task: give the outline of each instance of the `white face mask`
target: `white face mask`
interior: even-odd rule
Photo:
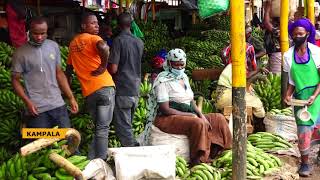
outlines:
[[[186,69],[177,69],[171,68],[171,71],[174,75],[179,76],[183,74],[184,74],[185,70]]]

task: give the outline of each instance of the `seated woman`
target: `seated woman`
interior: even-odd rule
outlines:
[[[260,72],[269,73],[265,68],[258,69],[256,63],[255,52],[253,46],[247,43],[246,50],[246,59],[247,81],[247,85],[245,99],[246,97],[246,105],[253,108],[253,114],[257,117],[262,119],[265,115],[265,111],[262,103],[260,99],[255,95],[251,86],[251,82],[257,77],[256,75]],[[232,73],[231,46],[228,46],[223,52],[222,57],[226,63],[226,67],[221,74],[218,81],[218,86],[216,90],[217,94],[216,106],[219,110],[223,110],[224,107],[228,106],[232,106]]]
[[[204,115],[201,113],[195,104],[193,92],[190,87],[189,81],[187,76],[184,72],[186,64],[186,55],[182,49],[174,49],[170,51],[169,50],[164,67],[164,71],[158,75],[153,85],[155,94],[159,108],[154,123],[161,131],[172,134],[180,134],[185,135],[189,138],[190,146],[190,156],[191,164],[194,165],[203,162],[208,162],[218,154],[222,150],[231,148],[232,142],[232,136],[225,118],[222,114],[213,113]]]

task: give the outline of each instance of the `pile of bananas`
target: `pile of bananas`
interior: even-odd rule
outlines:
[[[141,81],[140,88],[140,95],[143,97],[147,96],[151,91],[152,90],[152,86],[151,83],[150,83],[146,80],[142,82]]]
[[[0,42],[0,65],[3,65],[9,68],[11,65],[11,60],[14,50],[14,48],[3,42]]]
[[[18,148],[21,142],[20,127],[20,119],[16,112],[8,115],[1,115],[0,120],[0,146],[3,146],[7,148],[12,147],[13,149]]]
[[[86,155],[87,155],[88,151],[89,144],[92,142],[94,131],[94,124],[92,120],[90,115],[86,114],[79,114],[76,116],[71,118],[71,124],[73,128],[78,130],[80,132],[81,136],[81,143],[79,149],[81,150],[81,154]]]
[[[275,135],[267,132],[257,132],[259,133],[249,135],[248,137],[248,141],[254,146],[263,150],[268,151],[285,150],[293,147],[293,145],[280,136],[279,135]]]
[[[88,160],[86,156],[81,156],[75,155],[68,158],[66,159],[80,169],[81,171],[85,169],[86,165],[91,161],[89,160]],[[62,180],[73,180],[74,178],[74,177],[68,174],[65,169],[61,168],[60,168],[56,170],[54,174],[57,179]]]
[[[184,179],[190,175],[190,172],[188,168],[188,164],[184,158],[179,156],[176,156],[176,167],[175,172],[176,170],[176,175],[182,179]]]
[[[266,153],[261,149],[253,146],[248,141],[247,146],[247,161],[246,165],[247,171],[247,179],[262,179],[262,177],[270,174],[276,171],[278,171],[282,164],[281,160],[277,157],[273,155]],[[225,169],[224,170],[221,174],[222,179],[231,179],[232,175],[232,150],[227,150],[216,160],[213,163],[213,167],[221,168]]]
[[[138,108],[136,108],[136,110],[134,114],[134,117],[132,125],[135,137],[136,136],[137,136],[144,131],[144,129],[147,117],[148,110],[147,109],[147,99],[143,97],[140,97],[139,100]]]
[[[256,93],[259,97],[262,102],[264,107],[267,112],[272,109],[280,109],[281,103],[281,77],[278,75],[274,75],[271,73],[269,74],[268,74],[266,79],[257,81],[253,86],[254,89]]]
[[[219,180],[221,179],[221,175],[220,171],[219,171],[215,168],[214,167],[204,163],[199,164],[191,168],[191,174],[187,179],[193,180],[191,179],[202,180]]]
[[[61,62],[61,66],[63,69],[64,71],[66,68],[66,63],[68,58],[69,50],[67,46],[60,46],[59,49],[60,47]]]
[[[24,105],[21,99],[12,92],[13,91],[7,90],[0,90],[0,105],[1,103],[0,109],[0,113],[3,117],[20,111],[23,107]]]
[[[0,88],[3,89],[12,89],[11,80],[11,75],[10,71],[5,68],[4,66],[0,66]]]
[[[12,157],[12,153],[9,151],[8,150],[8,149],[2,146],[0,148],[0,164],[1,164]]]
[[[287,108],[279,110],[281,109],[271,109],[269,113],[272,115],[280,115],[289,116],[293,116],[293,112],[291,107],[289,107]]]

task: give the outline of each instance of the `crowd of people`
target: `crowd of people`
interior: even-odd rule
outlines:
[[[67,106],[61,94],[65,96],[68,101],[71,113],[76,113],[80,110],[70,87],[73,73],[75,73],[80,83],[87,110],[90,114],[95,125],[94,137],[88,155],[90,159],[100,158],[106,160],[107,156],[109,126],[113,123],[122,146],[127,147],[140,146],[133,134],[132,125],[134,113],[139,101],[139,92],[141,80],[141,63],[143,55],[144,43],[131,32],[132,16],[125,12],[116,17],[112,14],[105,19],[105,23],[100,26],[97,16],[87,13],[82,16],[81,23],[81,32],[70,41],[66,72],[62,71],[59,47],[57,43],[47,38],[48,26],[46,19],[42,17],[34,17],[28,22],[29,31],[28,38],[23,28],[23,37],[13,31],[13,45],[17,47],[12,58],[12,84],[15,92],[24,102],[28,111],[27,127],[34,128],[50,128],[56,126],[63,128],[71,127]],[[232,136],[225,118],[221,113],[202,114],[195,103],[193,91],[190,86],[188,77],[184,72],[188,57],[182,49],[175,48],[169,51],[161,50],[152,61],[154,72],[152,76],[153,92],[155,99],[156,114],[153,120],[154,125],[164,132],[172,134],[182,134],[188,136],[190,143],[190,157],[192,166],[201,162],[209,162],[225,149],[230,149],[232,144]],[[308,158],[311,146],[320,142],[320,49],[316,46],[319,36],[316,28],[307,19],[303,18],[289,24],[289,30],[292,46],[284,55],[284,73],[288,73],[289,78],[287,91],[283,99],[289,104],[292,98],[306,100],[311,117],[307,122],[300,119],[297,114],[301,107],[294,107],[295,116],[298,129],[299,145],[301,155],[301,165],[298,172],[302,176],[309,176],[311,169]],[[247,105],[253,107],[253,114],[258,118],[263,118],[266,114],[261,101],[255,94],[251,84],[255,76],[260,73],[273,73],[278,74],[282,73],[279,28],[279,18],[270,18],[271,7],[267,5],[263,24],[259,23],[256,17],[255,26],[263,26],[265,33],[264,43],[252,36],[252,26],[246,26],[246,68],[247,76],[246,99]],[[221,112],[225,106],[232,106],[232,73],[231,44],[222,50],[222,58],[225,66],[218,81],[216,106]],[[8,12],[13,7],[15,13],[9,18],[17,18],[21,21],[9,20],[9,27],[14,22],[26,23],[19,17],[25,15],[17,13],[20,7],[16,4],[8,4]],[[257,64],[257,60],[266,55],[270,58],[267,68],[260,68]],[[119,31],[115,37],[113,32],[116,26]]]

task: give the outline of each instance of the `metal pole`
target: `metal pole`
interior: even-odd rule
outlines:
[[[307,4],[308,2],[307,6],[304,7],[307,7],[307,14],[308,18],[314,26],[315,22],[315,18],[314,5],[314,0],[307,0]]]
[[[284,98],[287,89],[288,75],[287,73],[283,72],[283,54],[289,49],[288,28],[288,23],[289,5],[289,0],[281,0],[281,4],[280,23],[280,44],[282,56],[282,64],[281,83],[282,104],[283,108],[285,105],[284,100],[283,96]]]
[[[232,157],[233,161],[232,174],[232,180],[246,180],[246,144],[247,139],[246,124],[246,107],[245,98],[246,76],[245,58],[246,54],[245,27],[245,4],[244,0],[231,0],[231,7],[230,5],[231,13],[231,46],[232,68],[232,85],[233,123],[233,153]]]
[[[156,21],[156,17],[155,4],[155,0],[152,0],[151,4],[152,2],[152,17],[153,21]]]

